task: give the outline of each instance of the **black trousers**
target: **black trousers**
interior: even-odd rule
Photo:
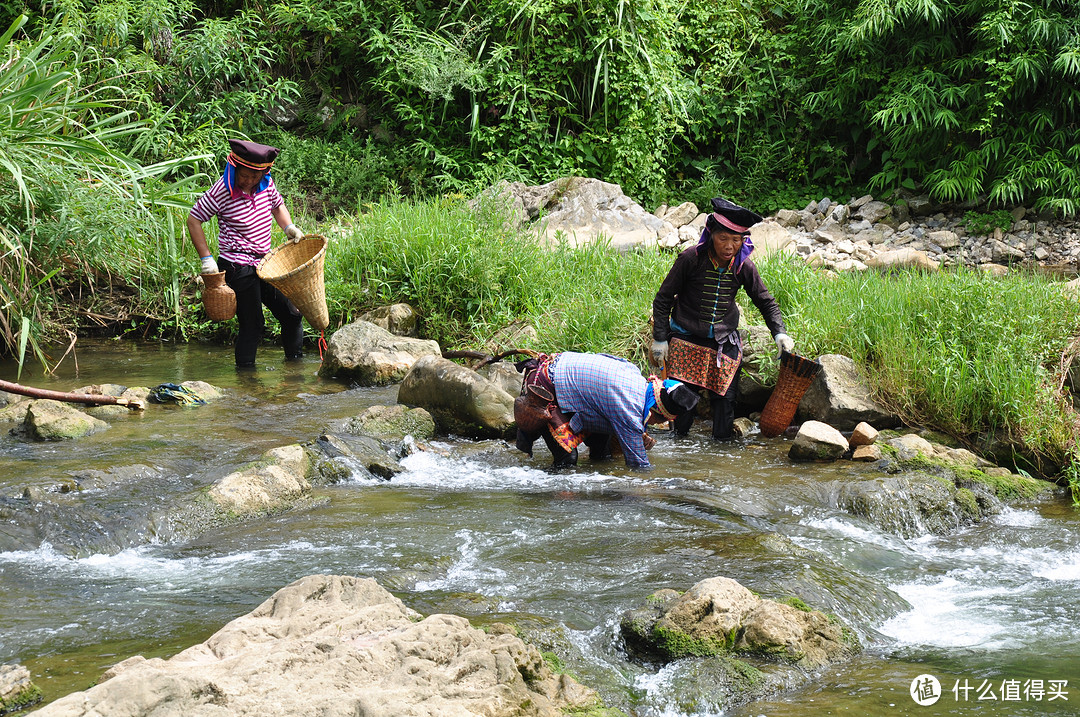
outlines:
[[[286,358],[297,358],[302,355],[303,339],[302,316],[293,304],[273,286],[258,277],[254,266],[233,263],[229,260],[219,259],[217,264],[225,273],[226,282],[236,294],[236,314],[239,326],[235,349],[235,359],[237,367],[254,367],[257,348],[264,335],[265,325],[262,307],[266,306],[281,325],[281,341]]]
[[[526,432],[519,428],[517,432],[516,447],[531,456],[533,443],[539,438],[543,438],[553,457],[553,466],[557,468],[576,465],[578,460],[578,449],[567,452],[556,442],[549,429],[537,432]],[[589,449],[590,459],[595,461],[612,459],[612,453],[610,447],[610,435],[602,433],[591,433],[584,439],[584,443]]]

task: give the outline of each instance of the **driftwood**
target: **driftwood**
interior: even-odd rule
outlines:
[[[125,406],[131,410],[145,410],[146,404],[144,400],[136,398],[127,398],[103,395],[62,392],[25,386],[16,383],[0,380],[0,390],[39,399],[49,399],[64,402],[70,402],[99,405],[118,405]]]
[[[446,351],[442,351],[442,357],[449,359],[460,359],[462,358],[480,362],[470,368],[477,370],[487,365],[498,361],[513,355],[524,355],[530,357],[536,357],[539,352],[530,349],[514,348],[499,353],[494,355],[490,355],[479,351],[468,350]]]

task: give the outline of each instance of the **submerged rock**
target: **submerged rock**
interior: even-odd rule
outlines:
[[[944,534],[963,526],[973,524],[985,517],[1001,512],[1001,502],[984,491],[976,493],[967,488],[963,493],[947,480],[926,475],[908,474],[876,478],[843,484],[838,494],[838,507],[853,514],[867,519],[884,531],[906,538],[929,534]]]
[[[599,706],[597,693],[567,676],[553,673],[537,649],[508,634],[489,635],[471,626],[463,617],[439,614],[423,618],[372,580],[343,576],[313,575],[281,589],[252,612],[233,621],[205,641],[167,660],[132,658],[115,666],[91,689],[66,696],[40,710],[40,715],[212,715],[261,716],[390,714],[398,716],[483,714],[492,717],[527,715],[554,717]]]
[[[435,436],[435,423],[430,413],[422,408],[410,408],[400,404],[390,406],[377,405],[369,408],[359,415],[346,420],[342,427],[342,431],[357,435],[366,435],[381,439],[402,440],[408,435],[418,440],[429,440]]]
[[[397,461],[390,457],[379,441],[369,436],[327,433],[323,435],[316,441],[316,445],[323,455],[329,458],[345,459],[356,467],[378,478],[389,479],[405,470]]]
[[[234,516],[242,516],[272,512],[284,509],[312,489],[305,476],[311,463],[303,448],[296,444],[272,449],[264,454],[261,460],[222,478],[211,487],[208,493],[212,501],[222,510]]]

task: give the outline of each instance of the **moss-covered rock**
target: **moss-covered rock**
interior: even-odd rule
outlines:
[[[21,665],[13,664],[0,665],[0,715],[19,710],[25,709],[41,701],[43,696],[41,691],[31,680],[31,676],[27,668]]]
[[[670,660],[693,656],[698,657],[739,654],[759,656],[771,661],[796,664],[805,668],[814,668],[844,659],[853,654],[853,646],[843,637],[841,625],[796,598],[789,598],[788,602],[796,601],[797,606],[760,598],[735,581],[722,576],[701,581],[682,595],[654,594],[645,600],[645,604],[623,614],[620,625],[628,651],[650,659]]]
[[[408,435],[421,442],[434,438],[436,434],[435,422],[430,413],[422,408],[410,408],[400,404],[392,406],[372,406],[359,415],[347,420],[343,426],[343,430],[354,435],[366,435],[385,440],[402,440]]]
[[[837,494],[837,505],[843,509],[869,520],[882,529],[902,537],[915,537],[926,534],[946,534],[958,528],[976,523],[1000,512],[1005,504],[1034,498],[1054,491],[1056,487],[1052,484],[991,465],[964,449],[945,447],[913,433],[904,435],[891,435],[882,447],[885,457],[873,465],[887,475],[870,477],[841,484]]]
[[[67,404],[49,399],[42,399],[31,401],[27,407],[25,421],[25,433],[36,441],[61,441],[84,437],[107,429],[109,425],[103,421],[87,414]]]

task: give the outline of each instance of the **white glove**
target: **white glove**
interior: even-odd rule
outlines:
[[[656,366],[665,366],[668,353],[669,345],[669,341],[655,341],[654,339],[651,349],[651,355]]]
[[[778,351],[778,356],[784,352],[793,353],[794,351],[794,342],[792,338],[786,334],[782,333],[778,333],[774,338]]]
[[[303,236],[302,230],[294,224],[290,224],[285,228],[284,232],[287,238],[293,242],[298,242]]]
[[[219,273],[219,269],[213,256],[201,257],[201,274],[214,274]]]

